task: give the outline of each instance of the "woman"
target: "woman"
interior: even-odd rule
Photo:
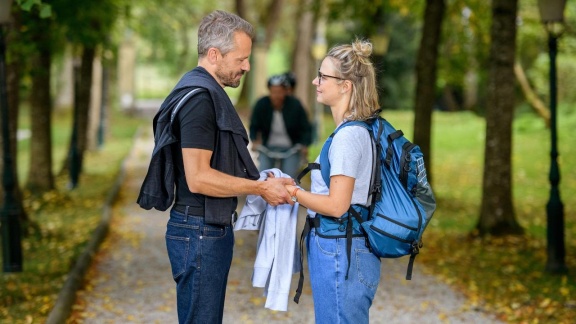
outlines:
[[[347,250],[346,226],[351,205],[358,211],[365,210],[370,202],[369,194],[372,165],[372,141],[367,129],[356,125],[340,128],[333,138],[328,155],[330,163],[330,181],[329,186],[323,181],[320,170],[313,170],[311,177],[312,183],[310,193],[295,186],[285,186],[293,199],[308,208],[309,220],[312,228],[307,235],[308,261],[314,306],[316,323],[369,323],[369,310],[380,279],[380,260],[366,246],[364,237],[360,231],[358,223],[354,221],[351,249]],[[369,41],[357,40],[351,44],[336,46],[330,50],[322,62],[317,76],[312,82],[316,86],[317,102],[330,106],[335,125],[339,126],[347,121],[356,120],[366,120],[378,114],[379,110],[378,97],[375,82],[375,70],[369,58],[372,51],[372,45]],[[334,230],[325,231],[332,223]]]

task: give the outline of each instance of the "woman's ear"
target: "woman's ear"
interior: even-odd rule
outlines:
[[[343,94],[352,90],[352,82],[349,80],[344,80],[341,84],[341,93]]]

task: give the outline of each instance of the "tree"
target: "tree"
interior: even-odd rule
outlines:
[[[6,50],[5,55],[6,79],[8,111],[8,138],[0,137],[0,147],[4,147],[4,141],[8,141],[9,150],[12,158],[11,169],[10,171],[13,176],[12,197],[16,198],[13,203],[18,211],[18,219],[21,225],[28,223],[29,218],[23,207],[22,200],[22,194],[18,178],[17,134],[17,125],[19,110],[18,110],[20,98],[18,93],[21,71],[20,67],[22,55],[20,53],[17,39],[19,38],[19,16],[13,9],[12,13],[13,23],[9,28],[5,28],[5,34]],[[1,207],[6,205],[5,197],[10,193],[4,191],[5,188],[3,184],[0,188],[0,197]],[[4,150],[0,150],[0,170],[5,171],[4,158]],[[2,181],[4,185],[4,177]]]
[[[313,79],[314,62],[311,56],[312,41],[315,27],[314,24],[313,0],[299,0],[299,9],[295,13],[296,17],[293,18],[298,21],[291,66],[291,71],[295,74],[297,81],[296,87],[294,95],[302,101],[309,113],[312,109],[312,105],[315,101],[311,94],[313,89],[308,81]]]
[[[491,39],[489,58],[488,94],[486,112],[486,133],[482,196],[480,216],[476,227],[480,235],[490,234],[494,235],[521,234],[523,230],[516,220],[512,199],[512,163],[511,159],[512,143],[512,122],[514,113],[515,93],[515,83],[514,68],[516,45],[516,20],[518,0],[492,0],[492,23],[490,31]]]
[[[426,5],[420,47],[417,60],[416,69],[416,87],[414,129],[414,142],[418,143],[423,153],[427,158],[428,181],[431,183],[432,179],[431,139],[431,118],[435,99],[438,55],[438,50],[440,42],[442,21],[445,10],[445,4],[444,0],[428,0]]]
[[[239,110],[243,110],[249,107],[249,90],[264,89],[267,71],[263,71],[256,66],[265,67],[266,65],[259,60],[266,60],[270,46],[275,36],[284,7],[284,0],[271,0],[265,6],[260,6],[260,10],[256,9],[256,15],[254,27],[256,34],[252,48],[252,53],[251,57],[253,73],[250,73],[246,76],[242,86],[241,92],[236,105]],[[244,8],[245,4],[243,1],[236,1],[236,10],[238,15],[248,21],[251,21],[250,17],[242,16],[248,14]],[[256,91],[258,95],[262,94],[261,91]],[[249,89],[248,85],[252,86],[252,89]]]
[[[31,128],[30,151],[30,161],[27,182],[27,188],[33,193],[41,193],[55,189],[53,171],[51,131],[52,99],[50,95],[51,83],[51,75],[50,71],[54,38],[55,32],[52,32],[52,18],[42,18],[37,10],[32,10],[28,13],[23,13],[24,23],[27,27],[25,35],[34,49],[31,55],[31,64],[34,68],[30,72],[32,83],[30,95],[30,112]]]
[[[83,157],[88,145],[88,130],[90,110],[91,90],[92,84],[93,64],[96,48],[90,45],[83,47],[82,51],[81,58],[75,62],[74,71],[74,102],[73,129],[70,144],[69,152],[66,165],[69,167],[70,175],[70,187],[75,189],[79,180],[79,176],[82,172],[83,164]]]
[[[70,171],[70,185],[73,189],[76,185],[83,166],[83,156],[88,144],[88,124],[94,58],[99,47],[106,42],[119,14],[122,2],[121,0],[108,0],[81,2],[70,0],[55,0],[52,5],[58,23],[65,32],[66,36],[77,50],[77,58],[74,76],[75,80],[73,130],[70,142],[70,146],[64,169]]]
[[[15,201],[11,202],[17,210],[18,216],[21,224],[24,230],[25,235],[28,231],[29,227],[36,227],[27,214],[23,206],[23,197],[18,178],[18,167],[17,140],[18,118],[20,109],[20,93],[22,77],[30,67],[26,58],[33,56],[35,51],[28,37],[25,34],[28,28],[23,26],[23,15],[32,10],[38,9],[39,15],[42,19],[49,17],[51,13],[49,5],[44,4],[39,1],[35,2],[31,0],[21,0],[15,2],[12,7],[12,22],[7,30],[6,40],[7,46],[6,53],[7,57],[6,64],[7,94],[9,113],[8,125],[10,153],[12,157],[12,168],[11,172],[14,179],[12,196]],[[0,200],[4,197],[3,187],[0,186]],[[1,169],[4,170],[3,164]]]

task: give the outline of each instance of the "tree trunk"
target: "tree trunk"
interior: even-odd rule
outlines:
[[[444,0],[428,0],[426,5],[424,23],[422,30],[422,36],[417,60],[416,71],[417,82],[416,87],[416,96],[414,126],[414,142],[419,145],[426,159],[427,176],[430,183],[432,182],[431,131],[431,123],[433,106],[435,98],[436,79],[437,71],[438,51],[441,35],[441,29],[443,18],[445,11],[445,4]]]
[[[6,76],[9,118],[8,122],[9,126],[9,132],[10,150],[12,157],[12,172],[14,175],[14,194],[15,200],[14,204],[19,210],[19,217],[20,223],[24,229],[24,236],[28,231],[28,227],[33,225],[23,206],[23,197],[18,177],[17,134],[20,99],[19,93],[21,76],[21,68],[23,56],[16,52],[21,47],[15,46],[11,46],[11,44],[17,44],[21,38],[19,33],[21,22],[21,17],[13,12],[12,16],[13,20],[12,28],[7,28],[6,39],[6,52],[7,56],[6,65]],[[4,205],[4,191],[2,186],[0,186],[0,200]],[[3,157],[0,161],[1,170],[4,170]],[[0,157],[3,154],[0,150]]]
[[[32,63],[35,68],[32,73],[32,90],[30,96],[30,115],[31,125],[30,156],[31,156],[28,173],[27,187],[33,194],[40,194],[55,189],[52,164],[51,126],[52,102],[50,95],[51,84],[50,79],[51,53],[50,49],[40,45],[36,54],[32,59]]]
[[[256,34],[252,48],[252,53],[251,64],[253,71],[246,76],[237,103],[237,109],[245,112],[249,107],[252,102],[249,101],[257,98],[250,98],[261,96],[266,83],[267,75],[266,66],[265,62],[254,62],[257,60],[266,59],[268,55],[268,51],[271,43],[274,38],[284,5],[283,0],[271,0],[265,13],[260,17],[259,22],[263,23],[265,32],[263,40],[258,35],[259,25],[255,26]],[[242,11],[243,2],[236,1],[237,11]],[[255,68],[257,65],[261,67],[260,69]],[[255,95],[251,96],[250,90]]]
[[[266,33],[264,41],[264,47],[268,50],[273,40],[276,33],[277,27],[280,20],[283,7],[283,0],[271,0],[267,9],[266,14],[262,20],[265,22]]]
[[[447,111],[451,111],[452,112],[456,111],[460,111],[461,109],[455,96],[453,88],[449,85],[445,85],[443,89],[442,90],[442,102]]]
[[[242,0],[236,0],[235,3],[236,11],[238,15],[239,16],[245,19],[246,19],[246,9],[245,2]]]
[[[91,98],[91,94],[93,74],[93,66],[96,50],[94,47],[84,47],[81,63],[80,72],[80,85],[78,98],[79,102],[78,129],[78,142],[79,148],[82,154],[86,151],[88,142],[88,135],[89,115]]]
[[[64,164],[63,172],[68,171],[70,175],[70,187],[75,188],[78,184],[80,175],[82,172],[84,151],[86,151],[88,142],[88,126],[93,68],[93,62],[96,51],[94,47],[83,47],[80,65],[75,67],[74,78],[74,106],[73,127],[69,149],[69,153]]]
[[[311,109],[315,104],[311,83],[313,76],[314,67],[315,63],[310,53],[312,46],[312,42],[314,27],[314,14],[311,10],[312,0],[300,0],[299,9],[294,21],[298,21],[297,26],[297,33],[292,58],[291,71],[295,74],[297,82],[294,94],[303,104],[311,117]]]
[[[488,88],[486,112],[486,132],[482,200],[480,217],[477,225],[477,229],[480,235],[490,234],[495,235],[520,234],[524,231],[516,221],[512,199],[512,124],[514,112],[515,90],[514,65],[516,45],[516,18],[518,4],[517,0],[493,0],[492,9],[491,41],[489,57],[489,67]]]
[[[89,113],[87,139],[87,149],[91,151],[98,149],[98,131],[100,122],[102,103],[103,68],[102,61],[103,57],[100,55],[96,55],[93,62],[93,70]]]
[[[241,90],[238,98],[236,104],[236,108],[241,115],[249,114],[250,98],[250,88],[253,82],[253,77],[252,73],[247,73],[244,77],[244,79],[241,85]],[[236,10],[237,14],[242,18],[247,20],[247,14],[245,2],[242,0],[236,0],[235,2]],[[253,59],[251,55],[250,62],[252,66],[253,63]]]

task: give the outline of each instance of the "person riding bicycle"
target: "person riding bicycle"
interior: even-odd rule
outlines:
[[[260,152],[258,159],[260,171],[275,167],[276,162],[280,160],[280,169],[285,173],[295,178],[301,165],[302,157],[306,160],[308,146],[311,142],[311,128],[306,111],[298,99],[288,94],[290,83],[286,74],[270,76],[267,83],[269,95],[261,98],[257,101],[253,109],[249,128],[250,138],[253,143],[252,149]]]

